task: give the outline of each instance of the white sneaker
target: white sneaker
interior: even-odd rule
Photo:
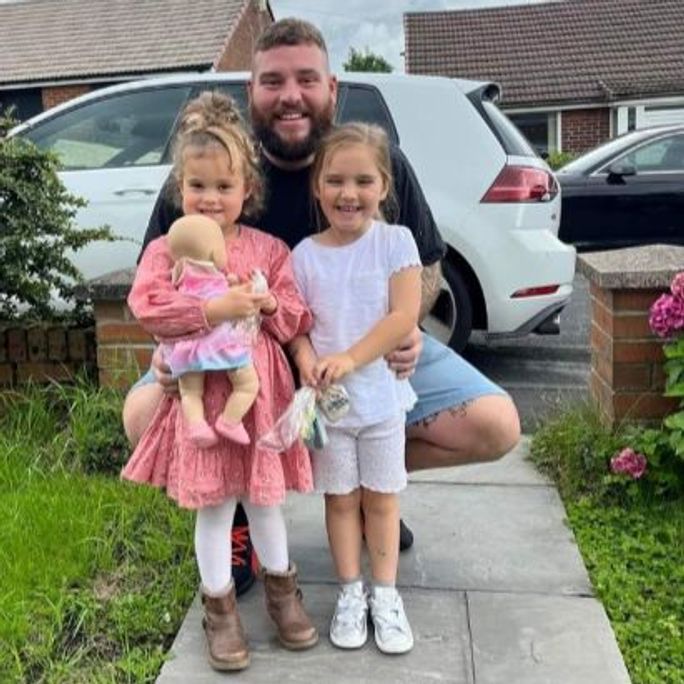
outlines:
[[[361,580],[343,586],[339,593],[333,617],[331,622],[329,635],[332,643],[339,648],[348,649],[356,649],[362,647],[367,642],[367,621],[368,607],[367,596]]]
[[[413,648],[414,642],[412,631],[405,613],[401,597],[395,587],[375,587],[369,600],[371,617],[374,627],[375,641],[380,651],[387,654],[399,654],[408,652]]]

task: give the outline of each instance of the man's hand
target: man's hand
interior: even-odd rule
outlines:
[[[162,386],[163,390],[166,394],[178,394],[178,381],[172,378],[171,372],[171,368],[164,362],[160,348],[161,347],[157,347],[152,355],[151,366],[157,382]]]
[[[356,364],[351,355],[347,353],[340,353],[321,358],[316,364],[314,371],[320,389],[324,389],[329,385],[355,370]]]
[[[398,379],[404,379],[410,377],[415,370],[416,365],[422,349],[422,335],[418,327],[415,327],[413,331],[403,340],[399,347],[385,356],[385,358],[391,370],[394,371]]]

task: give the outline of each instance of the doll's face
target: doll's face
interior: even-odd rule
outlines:
[[[212,218],[219,226],[226,238],[237,231],[237,222],[249,193],[242,170],[231,168],[229,154],[220,145],[206,148],[198,149],[190,147],[184,151],[181,184],[182,210],[185,215],[198,214]]]

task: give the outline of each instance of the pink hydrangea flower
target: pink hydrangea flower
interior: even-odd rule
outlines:
[[[634,479],[638,479],[642,477],[646,470],[647,466],[647,459],[643,454],[635,452],[632,448],[627,447],[612,457],[610,463],[611,472],[618,474],[624,474],[628,475]]]
[[[680,299],[670,294],[663,294],[655,301],[651,307],[649,317],[649,323],[651,330],[659,336],[664,338],[672,336],[676,332],[684,330],[684,299]]]
[[[672,280],[670,288],[673,295],[676,299],[684,300],[684,272],[679,272]]]

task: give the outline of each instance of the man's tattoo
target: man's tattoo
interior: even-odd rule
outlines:
[[[449,407],[446,411],[456,418],[467,418],[467,409],[470,404],[472,404],[474,400],[470,399],[456,406]],[[445,411],[441,411],[434,414],[432,414],[419,421],[420,426],[427,428]]]
[[[433,307],[440,293],[442,280],[441,264],[437,262],[428,266],[424,266],[421,273],[421,304],[419,318],[421,322]]]

